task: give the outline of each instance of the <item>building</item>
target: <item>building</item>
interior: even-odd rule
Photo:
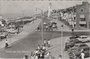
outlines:
[[[82,28],[86,28],[90,29],[90,4],[86,1],[84,1],[84,3],[83,1],[81,5],[76,5],[76,27],[77,29]]]

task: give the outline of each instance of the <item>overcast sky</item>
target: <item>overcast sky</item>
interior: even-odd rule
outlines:
[[[49,3],[50,1],[0,1],[0,15],[3,15],[3,17],[13,17],[26,16],[30,16],[36,13],[36,10],[35,12],[36,8],[39,8],[45,11],[46,10],[48,9]],[[81,4],[81,1],[51,1],[52,4],[52,9],[58,9],[65,8],[76,5],[77,4]],[[40,12],[40,10],[37,11]]]

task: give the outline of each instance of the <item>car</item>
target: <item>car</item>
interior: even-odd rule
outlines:
[[[7,37],[8,36],[8,32],[6,31],[0,31],[0,39],[3,39]]]
[[[81,37],[80,35],[78,39],[77,37],[78,40],[86,43],[86,42],[90,42],[90,38],[88,36],[82,35]]]
[[[78,43],[82,43],[82,41],[80,41],[77,39],[68,39],[68,40],[65,44],[65,51],[66,51],[70,48],[74,46],[74,45]]]
[[[8,30],[7,28],[7,32],[13,34],[18,33],[18,30],[13,28],[9,28]]]
[[[73,39],[79,38],[79,36],[77,35],[75,35],[68,38]]]
[[[69,54],[69,57],[72,57],[72,55],[75,57],[77,57],[80,58],[81,50],[83,49],[84,52],[85,53],[85,58],[90,57],[90,47],[86,44],[85,43],[79,43],[74,45],[72,48],[68,49],[68,54]],[[71,55],[71,54],[73,54]]]

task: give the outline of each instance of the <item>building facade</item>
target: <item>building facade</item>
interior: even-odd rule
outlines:
[[[76,8],[76,27],[77,29],[82,28],[86,28],[90,29],[90,4],[87,2],[82,2],[82,4],[81,5],[77,5]]]

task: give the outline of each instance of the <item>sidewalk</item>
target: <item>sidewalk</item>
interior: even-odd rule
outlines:
[[[19,40],[24,38],[25,37],[29,34],[33,33],[34,31],[38,26],[41,21],[41,19],[37,19],[39,20],[35,20],[35,21],[30,23],[30,24],[24,26],[23,31],[19,34],[15,36],[12,38],[7,38],[8,41],[10,45]],[[5,40],[4,40],[0,42],[0,49],[4,47],[5,47]]]
[[[72,32],[72,30],[70,29],[58,29],[60,30],[56,30],[59,31],[68,32]],[[88,30],[74,30],[74,32],[90,32],[90,29],[86,29]]]

